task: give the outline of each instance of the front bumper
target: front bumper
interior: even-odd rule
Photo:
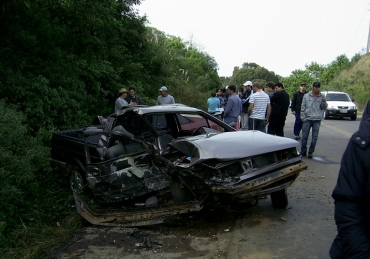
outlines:
[[[248,179],[235,185],[229,186],[213,186],[211,190],[215,193],[219,193],[230,194],[237,198],[243,199],[252,197],[256,198],[262,196],[284,189],[290,186],[295,180],[298,176],[300,172],[307,169],[308,165],[303,162],[299,162],[299,163],[289,166],[282,168],[282,169],[267,173],[251,179]]]
[[[348,117],[357,116],[357,109],[350,109],[352,110],[346,109],[327,109],[326,111],[328,115],[328,116],[337,117]]]

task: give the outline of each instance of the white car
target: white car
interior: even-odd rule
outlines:
[[[328,91],[324,92],[328,106],[324,113],[324,119],[328,119],[330,117],[342,118],[343,117],[350,117],[352,121],[357,119],[357,106],[347,93],[343,92],[331,91]]]

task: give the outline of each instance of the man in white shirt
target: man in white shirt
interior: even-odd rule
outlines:
[[[256,130],[263,131],[265,127],[265,123],[267,125],[271,110],[270,99],[268,95],[263,91],[262,92],[262,87],[260,83],[257,82],[253,84],[253,89],[254,93],[250,98],[249,103],[248,113],[249,117],[248,122],[248,130]],[[266,111],[267,108],[267,113]]]
[[[156,105],[171,104],[175,104],[175,101],[173,96],[169,94],[168,93],[168,88],[165,86],[163,86],[158,90],[162,93],[160,94],[162,95],[158,96]]]

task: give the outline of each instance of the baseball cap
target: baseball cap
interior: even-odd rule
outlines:
[[[250,81],[247,81],[242,85],[247,86],[251,86],[254,84]]]
[[[168,91],[168,88],[166,86],[162,86],[159,90],[160,91]]]
[[[302,86],[304,86],[302,85],[306,86],[306,82],[303,82],[299,85]]]

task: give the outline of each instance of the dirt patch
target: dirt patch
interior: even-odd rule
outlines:
[[[81,232],[81,238],[59,253],[56,258],[114,258],[117,256],[129,258],[157,257],[166,258],[223,258],[227,256],[229,238],[228,237],[233,229],[237,227],[235,224],[238,218],[243,217],[243,213],[228,213],[224,211],[211,208],[201,211],[203,212],[171,217],[165,220],[165,223],[146,227],[136,228],[128,228],[93,226],[85,229]]]

